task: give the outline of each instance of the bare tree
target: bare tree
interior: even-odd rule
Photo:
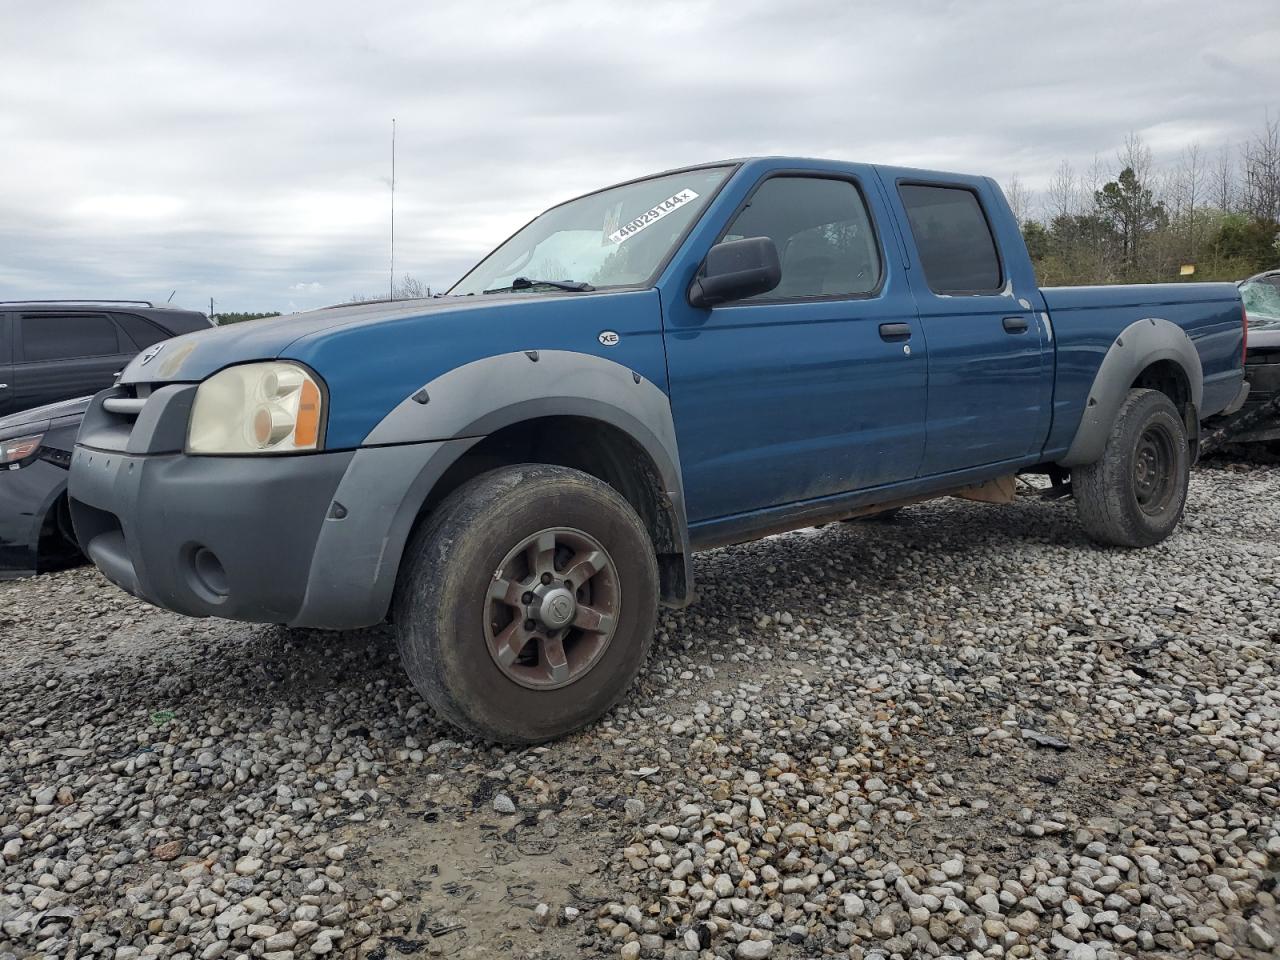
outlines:
[[[1185,225],[1185,235],[1186,247],[1192,261],[1197,258],[1199,243],[1199,221],[1196,214],[1204,202],[1206,171],[1200,144],[1194,143],[1183,150],[1177,168],[1173,174],[1169,200],[1176,220]]]
[[[1106,181],[1106,171],[1100,157],[1096,154],[1084,177],[1084,183],[1087,187],[1088,204],[1087,211],[1089,226],[1089,241],[1093,255],[1096,260],[1095,275],[1100,281],[1111,276],[1112,272],[1109,268],[1110,254],[1110,245],[1104,227],[1100,198],[1101,189]]]
[[[1069,161],[1063,160],[1057,168],[1048,188],[1047,197],[1049,218],[1052,223],[1053,219],[1070,217],[1075,214],[1079,206],[1079,184],[1074,169]]]
[[[1021,226],[1029,219],[1032,200],[1031,192],[1021,181],[1019,176],[1016,172],[1011,175],[1004,188],[1005,194],[1016,221]]]
[[[1234,171],[1230,144],[1222,144],[1212,172],[1212,198],[1214,206],[1224,213],[1232,212],[1234,206],[1235,194]]]
[[[412,276],[406,274],[395,285],[390,299],[396,300],[426,298],[432,296],[431,288]],[[381,301],[388,298],[384,295],[353,294],[348,302],[359,303]]]
[[[1153,164],[1152,153],[1149,147],[1138,133],[1130,132],[1126,137],[1124,145],[1117,155],[1118,164],[1122,170],[1126,168],[1131,169],[1138,183],[1148,187],[1153,187]]]
[[[1256,219],[1271,222],[1280,221],[1280,121],[1273,121],[1268,117],[1261,132],[1241,148],[1242,193],[1241,204],[1243,211]]]
[[[405,274],[394,289],[394,299],[411,299],[426,298],[431,296],[431,288],[413,276]]]

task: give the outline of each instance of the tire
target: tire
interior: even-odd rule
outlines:
[[[629,503],[611,487],[583,472],[555,466],[528,464],[501,468],[472,479],[444,499],[414,534],[405,551],[393,604],[393,619],[404,668],[416,689],[442,718],[478,738],[512,744],[533,744],[562,736],[593,722],[621,699],[646,659],[656,625],[659,583],[655,552],[645,527]]]
[[[1072,488],[1080,520],[1089,537],[1100,544],[1127,547],[1146,547],[1162,541],[1174,530],[1182,516],[1188,489],[1190,454],[1184,421],[1171,400],[1163,393],[1149,389],[1132,389],[1118,411],[1100,461],[1072,469]]]

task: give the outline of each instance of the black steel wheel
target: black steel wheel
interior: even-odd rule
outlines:
[[[1164,539],[1176,528],[1184,509],[1189,481],[1190,455],[1185,425],[1180,413],[1166,394],[1151,389],[1131,389],[1118,413],[1100,459],[1096,463],[1072,469],[1072,489],[1081,522],[1090,537],[1101,544],[1130,547],[1150,546]]]
[[[1138,507],[1148,516],[1158,516],[1167,510],[1177,486],[1174,468],[1177,459],[1176,442],[1166,424],[1154,421],[1141,433],[1133,458],[1133,491]]]
[[[545,464],[504,467],[473,479],[446,497],[415,533],[405,551],[393,607],[393,620],[404,667],[414,685],[438,714],[466,732],[488,740],[527,745],[562,736],[595,720],[621,698],[643,663],[653,637],[658,605],[658,572],[652,543],[637,513],[616,490],[583,472]]]

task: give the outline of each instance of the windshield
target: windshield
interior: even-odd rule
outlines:
[[[1240,291],[1246,312],[1251,323],[1259,320],[1280,321],[1280,275],[1241,284]]]
[[[495,250],[448,292],[455,296],[513,289],[539,289],[536,281],[575,281],[597,288],[645,283],[656,271],[729,173],[728,167],[689,170],[614,187],[559,205],[538,217]],[[535,282],[531,286],[515,283],[518,277]]]

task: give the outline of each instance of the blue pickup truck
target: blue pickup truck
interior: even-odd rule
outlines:
[[[81,545],[108,578],[133,595],[182,614],[342,630],[392,620],[409,677],[439,714],[476,736],[514,743],[542,742],[593,721],[621,697],[647,656],[659,604],[684,605],[694,597],[691,552],[948,495],[1008,501],[1017,473],[1045,473],[1074,495],[1084,530],[1100,544],[1141,548],[1167,537],[1181,518],[1201,420],[1242,404],[1244,319],[1239,293],[1230,283],[1040,289],[1008,203],[990,178],[812,159],[762,158],[694,166],[610,187],[550,208],[503,243],[439,299],[349,305],[185,336],[147,349],[89,407],[79,436],[69,483],[73,521]]]

